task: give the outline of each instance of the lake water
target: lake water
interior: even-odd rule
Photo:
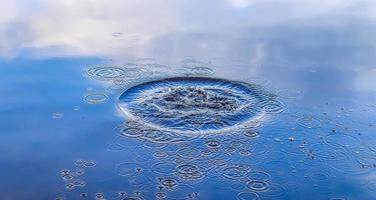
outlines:
[[[0,1],[0,35],[0,151],[0,199],[202,199],[206,200],[231,199],[245,200],[252,199],[376,199],[376,51],[375,4],[370,1],[302,1],[288,0],[284,2],[235,0],[221,1],[136,1],[59,1],[53,3],[36,1],[32,4],[19,1]]]

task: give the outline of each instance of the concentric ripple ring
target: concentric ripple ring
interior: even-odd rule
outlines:
[[[179,133],[197,134],[204,133],[221,133],[229,131],[251,123],[263,121],[268,111],[261,106],[265,102],[269,101],[273,102],[276,101],[276,96],[261,89],[255,85],[241,82],[222,79],[201,77],[175,77],[143,83],[133,87],[123,92],[119,98],[118,106],[127,119],[125,120],[135,120],[152,128]]]

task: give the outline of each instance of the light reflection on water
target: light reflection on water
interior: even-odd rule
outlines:
[[[275,6],[257,1],[232,1],[199,3],[194,1],[180,4],[155,2],[147,6],[142,2],[133,5],[127,1],[103,7],[92,2],[93,15],[89,15],[87,6],[60,2],[49,4],[39,8],[39,15],[28,5],[24,11],[31,14],[28,19],[20,17],[18,2],[6,4],[15,17],[5,17],[0,20],[0,94],[0,124],[1,132],[0,149],[5,153],[0,156],[1,199],[81,199],[120,199],[124,198],[145,199],[362,199],[373,199],[376,195],[375,165],[376,143],[374,135],[376,121],[375,74],[373,55],[375,50],[372,9],[373,2],[360,1],[364,4],[353,1],[332,3],[318,2],[316,7],[308,0],[300,4],[292,0]],[[258,103],[269,116],[229,131],[209,134],[199,129],[200,135],[184,134],[178,131],[157,129],[141,122],[127,119],[117,107],[122,93],[141,84],[172,77],[209,77],[213,79],[240,81],[273,96],[265,103]],[[190,109],[207,107],[216,108],[216,104],[192,98]],[[161,114],[156,113],[149,122],[156,123]],[[290,8],[289,16],[280,12],[280,8]],[[116,7],[126,7],[127,12],[120,12]],[[84,12],[68,12],[72,7]],[[195,90],[191,95],[198,96],[200,90]],[[139,8],[140,15],[130,11]],[[233,114],[229,106],[225,114]],[[213,117],[219,114],[209,109]],[[64,17],[64,25],[57,22]],[[194,9],[197,15],[188,15]],[[267,10],[270,17],[261,14]],[[156,105],[165,105],[157,99]],[[54,30],[60,26],[60,33]],[[84,24],[82,16],[87,16]]]

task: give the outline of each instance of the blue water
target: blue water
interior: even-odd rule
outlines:
[[[22,5],[17,1],[0,4],[0,13],[6,13],[0,22],[0,146],[0,200],[27,199],[239,199],[376,199],[376,101],[375,34],[372,10],[374,4],[370,1],[329,3],[318,1],[315,7],[308,1],[297,2],[292,0],[276,4],[257,1],[231,1],[185,2],[178,5],[172,2],[147,2],[131,3],[127,1],[104,5],[93,2],[86,4],[60,2],[50,3],[35,2],[35,5]],[[24,13],[31,14],[26,20]]]

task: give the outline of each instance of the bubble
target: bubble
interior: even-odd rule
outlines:
[[[263,192],[268,190],[269,189],[269,185],[268,182],[260,180],[252,180],[248,182],[247,183],[247,187],[251,190],[257,192]]]
[[[226,132],[236,127],[245,126],[256,121],[258,123],[262,120],[263,112],[260,112],[259,105],[268,111],[268,104],[262,103],[265,99],[269,99],[270,95],[262,90],[256,90],[249,84],[220,79],[192,77],[176,77],[143,83],[128,89],[123,93],[119,99],[119,107],[125,115],[126,119],[132,119],[140,122],[154,129],[179,133],[187,133],[196,135],[205,133]]]
[[[106,102],[108,100],[108,96],[106,94],[100,93],[89,93],[91,94],[87,94],[84,98],[84,101],[89,104],[100,104]]]
[[[124,77],[126,73],[124,70],[124,69],[117,67],[92,67],[87,70],[87,74],[92,78],[98,80],[109,80],[122,78]]]
[[[238,200],[258,200],[260,199],[258,194],[253,192],[242,192],[238,194],[237,197]]]

